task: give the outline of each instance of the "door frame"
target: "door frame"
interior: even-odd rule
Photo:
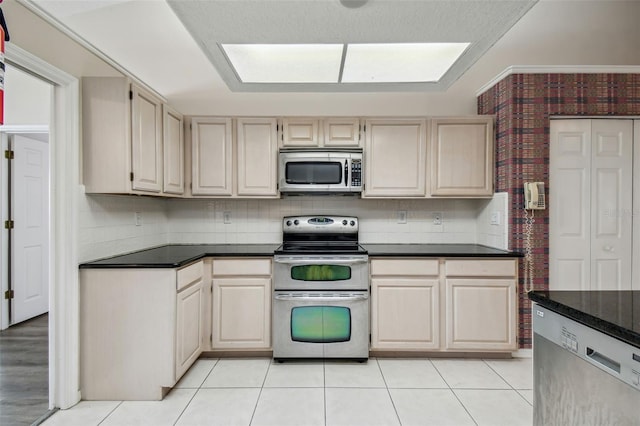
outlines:
[[[78,79],[9,42],[6,46],[5,58],[6,62],[53,84],[50,131],[50,225],[50,252],[49,273],[50,277],[49,314],[49,408],[68,408],[80,401],[79,378],[79,311],[78,244],[78,202],[80,166],[80,126],[79,83]]]

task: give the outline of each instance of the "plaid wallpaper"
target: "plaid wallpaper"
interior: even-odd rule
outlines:
[[[478,113],[496,115],[496,191],[509,193],[511,212],[509,227],[511,250],[524,252],[523,230],[524,226],[523,201],[523,182],[528,181],[544,181],[547,199],[547,210],[536,212],[532,241],[534,265],[534,289],[548,289],[548,254],[549,250],[548,225],[548,210],[554,207],[548,204],[549,150],[549,117],[553,115],[576,116],[620,116],[631,115],[640,116],[640,74],[511,74],[478,97]],[[524,277],[523,262],[520,262],[518,290],[519,304],[519,347],[531,348],[531,314],[530,303],[524,291]]]

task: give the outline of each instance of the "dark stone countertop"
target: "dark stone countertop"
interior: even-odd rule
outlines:
[[[258,256],[272,256],[280,244],[171,244],[79,264],[81,269],[102,268],[175,268],[184,266],[201,258],[207,257]],[[474,244],[361,244],[369,252],[369,256],[441,256],[448,257],[521,257],[520,253],[501,250]]]
[[[386,256],[390,257],[395,256],[427,256],[450,257],[521,257],[523,253],[507,251],[476,244],[361,244],[368,252],[369,256]]]
[[[81,264],[80,269],[101,268],[175,268],[184,266],[203,257],[261,256],[271,256],[279,244],[215,244],[193,245],[189,244],[183,245],[171,244],[107,258]]]
[[[529,299],[555,312],[634,346],[640,348],[640,291],[533,291],[528,293]]]

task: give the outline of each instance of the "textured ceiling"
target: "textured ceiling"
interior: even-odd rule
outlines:
[[[505,1],[487,0],[468,1],[436,0],[370,0],[358,8],[346,8],[337,0],[278,1],[274,0],[168,0],[169,5],[231,90],[258,92],[331,92],[444,91],[454,82],[535,4],[538,0],[509,0]],[[438,82],[420,83],[303,83],[293,84],[271,83],[243,83],[239,81],[220,48],[221,43],[372,43],[376,42],[472,42],[470,46],[449,71]]]

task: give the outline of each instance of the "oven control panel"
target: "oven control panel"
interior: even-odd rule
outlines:
[[[321,233],[356,233],[358,230],[358,218],[345,216],[290,216],[283,218],[283,231],[286,233],[306,232]]]

